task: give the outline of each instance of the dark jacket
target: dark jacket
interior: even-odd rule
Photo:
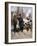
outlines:
[[[18,24],[17,23],[17,19],[15,15],[13,21],[14,25]]]
[[[19,26],[22,27],[23,27],[24,24],[23,19],[21,16],[18,20],[19,20]]]

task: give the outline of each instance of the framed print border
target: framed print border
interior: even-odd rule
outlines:
[[[35,43],[36,41],[36,3],[29,3],[17,2],[5,2],[5,44],[13,44],[24,43]],[[24,4],[31,5],[35,5],[35,41],[31,41],[25,42],[20,42],[8,43],[8,4]]]

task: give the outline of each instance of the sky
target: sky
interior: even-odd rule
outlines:
[[[19,13],[21,13],[22,12],[22,8],[23,9],[23,13],[26,14],[27,17],[29,14],[32,14],[32,7],[19,7]],[[11,10],[12,12],[16,12],[18,7],[14,6],[11,6]]]

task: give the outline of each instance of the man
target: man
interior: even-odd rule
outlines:
[[[16,32],[16,30],[17,18],[15,14],[14,16],[13,22],[14,24],[14,32]]]
[[[19,24],[21,32],[23,32],[23,17],[22,19],[21,14],[19,14],[18,19],[19,20]]]

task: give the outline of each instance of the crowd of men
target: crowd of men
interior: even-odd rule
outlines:
[[[24,24],[24,21],[20,13],[18,16],[14,15],[13,21],[14,25],[13,23],[14,27],[14,32],[19,31],[23,32],[24,26],[26,25],[27,32],[29,30],[30,26],[29,22]],[[29,18],[26,19],[29,20]],[[30,19],[30,21],[31,21],[31,20]],[[18,23],[18,24],[17,25],[17,23]],[[19,26],[19,27],[18,28],[18,26]]]

